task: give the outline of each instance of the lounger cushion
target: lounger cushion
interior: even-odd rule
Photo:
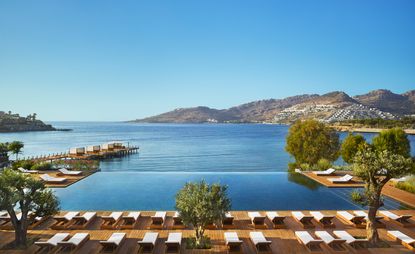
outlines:
[[[396,230],[397,231],[388,231],[389,234],[402,241],[408,244],[412,244],[415,243],[415,239],[412,238],[401,232]]]

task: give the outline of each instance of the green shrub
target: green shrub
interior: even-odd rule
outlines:
[[[16,170],[20,167],[30,170],[33,167],[34,163],[33,161],[23,160],[25,161],[18,161],[14,163],[13,162],[12,169]]]
[[[47,162],[39,162],[41,163],[37,163],[33,165],[31,169],[34,170],[46,171],[51,170],[53,169],[52,164]]]
[[[330,161],[326,159],[322,158],[324,159],[320,159],[317,163],[317,167],[318,169],[316,170],[325,170],[330,168],[331,166],[332,168],[332,165]]]
[[[289,162],[288,165],[288,172],[295,172],[295,169],[299,168],[298,167],[297,163],[295,162]]]
[[[415,194],[415,179],[413,179],[403,182],[397,182],[395,185],[396,188]]]
[[[312,167],[307,163],[301,163],[300,166],[301,170],[306,171],[312,170]]]
[[[187,238],[186,240],[186,248],[189,249],[211,249],[212,247],[211,239],[208,237],[206,236],[202,237],[202,238],[198,244],[195,237]]]
[[[352,202],[353,202],[360,205],[364,205],[366,204],[366,200],[365,196],[362,192],[357,190],[353,190],[350,194],[350,195]]]

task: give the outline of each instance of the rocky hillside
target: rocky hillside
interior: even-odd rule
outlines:
[[[321,95],[313,94],[300,95],[279,99],[260,100],[221,110],[204,107],[186,108],[178,109],[165,113],[147,118],[134,120],[133,122],[172,123],[202,123],[213,122],[226,123],[233,122],[242,123],[246,122],[289,123],[299,119],[308,118],[314,118],[328,122],[333,122],[354,119],[379,118],[386,119],[395,119],[401,116],[415,114],[415,90],[409,91],[403,94],[395,94],[387,90],[376,90],[363,95],[352,97],[342,91],[337,91]]]
[[[18,114],[13,114],[10,112],[6,113],[0,110],[0,132],[16,132],[39,131],[52,131],[57,130],[50,125],[46,124],[40,120],[36,120],[36,114],[33,114],[26,117],[22,117]]]
[[[415,114],[415,90],[409,91],[403,94],[395,94],[388,90],[375,90],[363,95],[359,95],[354,97],[360,103],[365,105],[396,114]]]

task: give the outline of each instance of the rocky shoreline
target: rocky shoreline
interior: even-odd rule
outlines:
[[[36,119],[36,113],[26,116],[28,117],[22,117],[18,114],[12,114],[10,111],[7,113],[0,111],[0,133],[20,132],[43,131],[59,131],[62,129],[57,129],[49,124],[45,124],[43,121]]]

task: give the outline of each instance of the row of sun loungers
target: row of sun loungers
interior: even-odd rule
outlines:
[[[303,245],[311,251],[319,250],[321,244],[325,244],[335,251],[348,251],[346,244],[356,249],[367,247],[368,239],[356,238],[346,231],[341,230],[330,232],[324,231],[314,231],[315,238],[309,231],[295,231],[295,235],[299,243]],[[62,251],[68,249],[72,251],[78,249],[89,240],[89,233],[76,233],[71,238],[69,233],[57,233],[46,241],[38,241],[34,243],[39,247],[38,252],[44,250],[50,251],[54,249]],[[272,242],[266,238],[262,232],[249,232],[249,238],[257,252],[269,251]],[[106,240],[99,241],[103,249],[114,251],[119,248],[126,239],[126,233],[115,232]],[[165,244],[166,252],[172,252],[179,253],[182,245],[182,232],[169,233]],[[155,248],[159,235],[157,232],[146,232],[142,240],[137,242],[141,251],[151,251]],[[389,237],[396,241],[400,242],[404,246],[413,251],[415,247],[415,239],[414,239],[399,231],[387,231]],[[236,251],[240,250],[243,243],[236,232],[224,232],[225,243],[230,251]]]
[[[87,227],[92,221],[96,216],[96,212],[85,212],[84,214],[80,215],[79,216],[79,212],[69,212],[62,216],[54,216],[55,222],[51,227],[53,229],[83,229]]]
[[[320,249],[320,245],[324,243],[331,248],[336,251],[348,251],[345,245],[346,243],[352,247],[357,249],[359,248],[363,248],[367,246],[368,240],[360,238],[356,238],[347,232],[348,231],[340,230],[338,231],[333,231],[333,235],[326,231],[315,231],[314,233],[318,238],[313,237],[308,231],[296,231],[295,233],[297,240],[311,251],[317,251]]]
[[[315,228],[314,221],[325,228],[335,228],[333,220],[336,216],[345,223],[363,229],[366,225],[368,214],[364,211],[359,210],[354,212],[342,211],[338,211],[336,215],[332,214],[327,215],[317,211],[310,211],[308,215],[300,211],[295,211],[291,212],[292,217],[304,228]],[[55,230],[66,229],[85,229],[97,216],[97,212],[86,212],[81,215],[79,211],[71,211],[63,215],[53,216],[55,221],[50,227]],[[102,220],[101,229],[133,229],[138,222],[140,216],[140,212],[112,212],[111,214],[100,216]],[[258,212],[248,212],[248,216],[252,224],[256,228],[266,228],[265,220],[268,219],[272,223],[274,228],[284,228],[286,227],[284,222],[287,216],[283,216],[271,210],[263,215]],[[397,215],[389,211],[378,211],[383,216],[377,216],[378,227],[384,227],[385,225],[381,220],[385,218],[390,221],[395,222],[404,227],[413,227],[415,224],[410,221],[411,215]],[[163,211],[158,211],[151,217],[152,223],[150,227],[156,229],[163,229],[167,217],[167,213]],[[234,218],[229,212],[223,220],[223,228],[234,228]],[[178,229],[185,227],[178,212],[173,215],[173,228]],[[7,212],[0,212],[0,227],[3,228],[3,226],[11,221]],[[36,217],[30,227],[35,227],[47,218]],[[18,213],[18,218],[22,215]],[[217,226],[213,225],[214,229]]]
[[[13,227],[11,222],[11,218],[7,211],[1,211],[0,214],[0,228],[3,229],[12,229]],[[30,229],[32,229],[36,227],[46,220],[48,218],[46,217],[41,217],[37,216],[35,217],[34,217],[31,223],[28,227]],[[16,217],[19,221],[21,218],[23,213],[19,212],[17,214],[16,212]],[[33,216],[33,214],[34,213],[30,212],[28,213],[28,217]]]

